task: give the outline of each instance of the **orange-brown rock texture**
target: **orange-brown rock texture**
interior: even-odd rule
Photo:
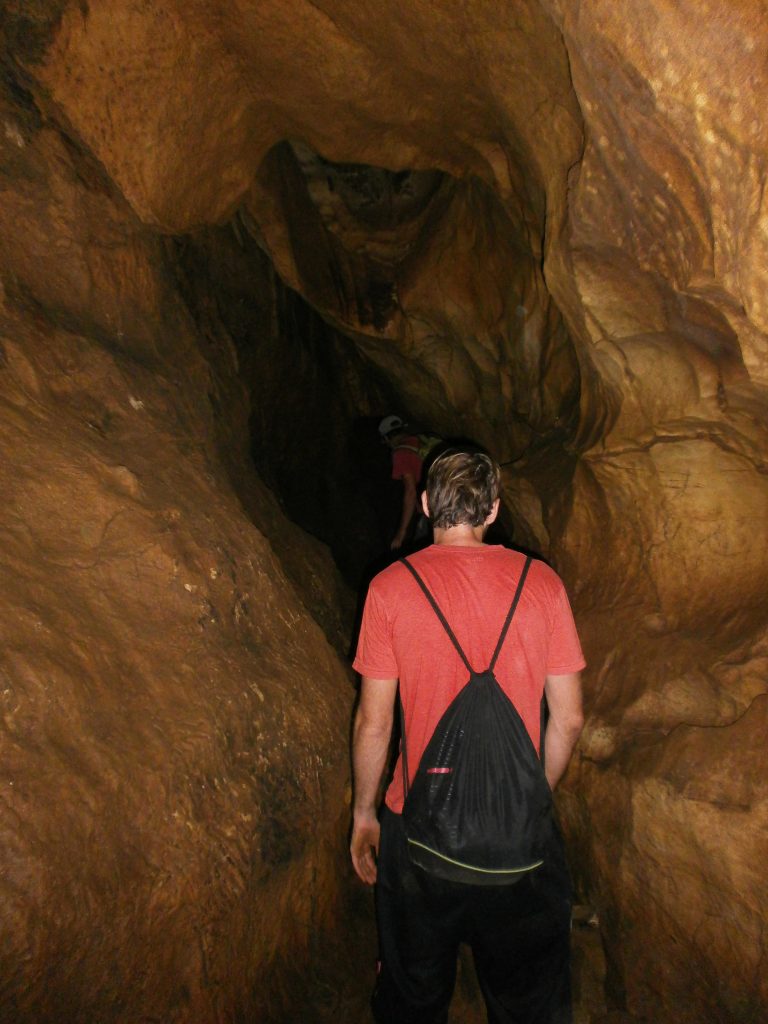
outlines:
[[[201,336],[175,291],[158,236],[139,222],[97,165],[28,104],[6,94],[2,101],[3,146],[0,215],[3,261],[0,356],[2,532],[2,686],[0,1019],[11,1022],[281,1019],[286,995],[293,1020],[292,977],[304,974],[338,911],[344,849],[347,722],[352,693],[349,676],[329,640],[340,643],[344,593],[328,555],[282,515],[274,499],[248,470],[247,406],[231,365],[235,353],[224,334]],[[216,396],[227,413],[213,416]]]
[[[600,913],[610,1004],[631,1019],[659,1024],[751,1024],[768,1019],[765,946],[768,785],[766,781],[768,504],[768,124],[762,107],[767,85],[768,8],[763,0],[651,0],[631,7],[604,0],[477,0],[473,3],[241,0],[8,0],[0,14],[4,84],[0,102],[0,365],[3,576],[0,1020],[19,1021],[298,1021],[296,977],[314,972],[313,951],[344,930],[346,743],[352,689],[344,660],[353,603],[321,538],[351,581],[369,555],[365,540],[383,528],[366,449],[350,439],[391,403],[446,434],[476,437],[503,462],[506,506],[518,540],[548,556],[567,579],[587,652],[587,726],[559,799],[581,893]]]

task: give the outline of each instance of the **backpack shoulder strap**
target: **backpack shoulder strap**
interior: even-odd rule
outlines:
[[[419,574],[407,558],[402,557],[398,560],[406,566],[417,582],[422,590],[448,635],[451,641],[471,675],[473,674],[473,670],[456,637],[442,612],[434,598]]]
[[[497,660],[500,653],[510,625],[520,599],[529,569],[533,558],[528,554],[510,607],[510,608],[500,634],[498,642],[489,666],[489,670],[493,671]]]
[[[398,560],[410,571],[422,590],[471,675],[473,671],[456,637],[431,593],[417,571],[404,556]],[[527,556],[516,590],[489,667],[490,672],[494,668],[519,601],[532,560],[532,556]],[[407,764],[407,751],[404,706],[400,697],[401,748],[404,796],[407,798],[410,788],[409,774]],[[542,697],[541,713],[540,756],[543,766],[544,756],[545,698]]]

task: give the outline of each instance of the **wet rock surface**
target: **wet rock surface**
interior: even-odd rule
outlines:
[[[0,18],[7,85],[0,104],[2,330],[0,356],[4,557],[4,814],[7,1017],[14,1020],[91,1019],[277,1020],[318,935],[350,911],[340,894],[350,682],[343,660],[353,603],[319,537],[341,552],[348,513],[349,580],[368,557],[364,536],[385,526],[346,473],[359,457],[348,435],[393,404],[448,435],[467,434],[488,445],[505,466],[504,494],[517,539],[548,556],[567,579],[588,655],[588,725],[559,800],[583,897],[599,911],[612,1017],[680,1024],[757,1022],[768,1013],[761,926],[767,910],[758,868],[766,861],[765,717],[768,422],[766,412],[765,12],[759,2],[648,4],[632,14],[606,0],[481,3],[460,8],[398,3],[383,16],[357,3],[53,3],[7,4]]]

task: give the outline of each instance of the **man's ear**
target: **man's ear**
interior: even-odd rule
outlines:
[[[425,516],[429,519],[430,515],[426,491],[423,491],[421,497],[421,502],[423,511]]]
[[[496,519],[498,515],[500,506],[500,500],[498,497],[493,504],[491,511],[485,521],[484,526],[487,527],[491,525]]]

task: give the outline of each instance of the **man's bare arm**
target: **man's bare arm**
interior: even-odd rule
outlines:
[[[407,473],[402,477],[404,487],[401,519],[398,531],[393,540],[391,546],[392,549],[397,549],[401,547],[404,542],[409,525],[416,509],[417,504],[418,490],[416,480],[412,474]]]
[[[353,771],[353,824],[350,850],[355,871],[364,882],[372,885],[376,880],[376,862],[374,854],[378,854],[380,829],[376,811],[379,789],[385,768],[392,730],[397,679],[376,680],[363,676],[359,703],[353,729],[352,751]]]
[[[545,765],[545,773],[550,786],[553,790],[566,770],[572,752],[583,726],[581,678],[580,672],[566,675],[553,675],[547,676],[545,688],[549,713],[544,745]]]

